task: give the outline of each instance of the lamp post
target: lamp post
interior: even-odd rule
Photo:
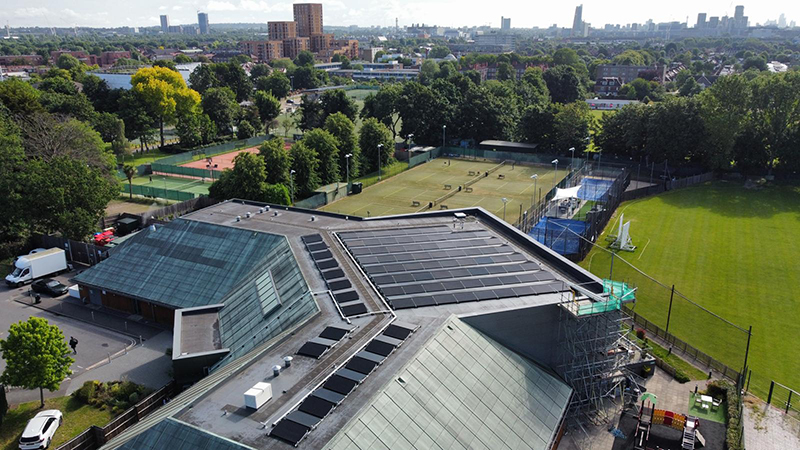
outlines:
[[[571,156],[570,167],[571,168],[574,162],[574,157],[575,147],[572,147],[568,150],[571,152]]]
[[[381,181],[381,156],[383,145],[384,144],[378,144],[377,148],[378,150],[377,154],[378,160],[378,169],[379,175],[378,180]]]
[[[349,196],[350,191],[349,172],[350,158],[353,156],[352,153],[345,154],[346,162],[347,184],[347,188],[346,192]]]
[[[293,182],[294,176],[296,172],[295,170],[291,170],[290,173],[290,177],[291,197],[291,202],[293,205],[294,201],[294,184]]]
[[[504,197],[501,199],[503,202],[503,221],[506,221],[506,207],[508,200],[508,199]]]
[[[442,128],[442,151],[445,151],[446,137],[446,125],[443,125]],[[450,164],[450,158],[448,155],[448,167]]]
[[[554,178],[554,187],[556,186],[557,182],[557,178],[558,162],[559,162],[557,158],[550,162],[555,165]]]
[[[533,208],[534,202],[534,197],[536,193],[537,187],[538,178],[538,174],[533,174],[530,178],[534,180],[534,190],[532,194],[532,201],[531,205]]]
[[[412,139],[414,136],[413,132],[412,134],[409,134],[406,139],[407,143],[407,147],[412,143]]]

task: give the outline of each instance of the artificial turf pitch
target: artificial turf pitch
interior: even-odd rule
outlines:
[[[615,231],[620,214],[631,223],[631,235],[637,248],[634,253],[622,252],[617,254],[668,287],[673,284],[678,291],[714,313],[743,328],[754,327],[748,363],[753,372],[752,390],[762,396],[769,387],[769,378],[800,390],[800,363],[796,345],[800,331],[800,311],[797,294],[800,290],[800,187],[784,185],[770,186],[759,189],[746,189],[739,183],[716,181],[621,204],[597,243],[606,245],[605,234]],[[676,295],[671,314],[670,333],[737,370],[741,370],[748,335],[693,306]],[[669,306],[670,289],[657,287],[618,260],[614,262],[613,279],[631,281],[639,287],[635,311],[664,329]],[[606,279],[611,269],[611,255],[595,247],[580,265]]]
[[[322,210],[357,216],[382,216],[417,212],[425,205],[441,197],[476,177],[469,172],[482,174],[498,166],[499,161],[452,159],[441,157],[415,167],[367,188],[362,193],[346,197],[325,206]],[[462,191],[440,203],[451,209],[480,206],[502,218],[504,207],[502,198],[506,198],[505,213],[507,222],[513,223],[519,218],[521,204],[525,211],[532,205],[535,184],[543,195],[553,187],[555,173],[548,168],[532,166],[513,165],[509,162],[470,186],[473,192]],[[555,179],[559,180],[565,176],[566,171],[560,170]],[[538,173],[538,179],[536,183],[529,177]],[[432,210],[438,210],[442,207],[437,204]],[[413,206],[414,201],[419,202],[419,206]],[[445,185],[450,185],[451,189],[445,189]]]
[[[160,175],[147,176],[137,177],[133,179],[133,184],[140,185],[144,185],[155,188],[173,190],[193,193],[199,195],[208,195],[208,189],[211,184],[209,180],[204,181],[195,178],[181,177],[172,177]]]

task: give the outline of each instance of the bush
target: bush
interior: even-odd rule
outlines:
[[[140,398],[150,392],[148,388],[129,381],[119,381],[104,383],[97,381],[86,381],[83,386],[71,395],[83,403],[91,405],[103,410],[109,408],[115,414],[122,412],[139,401]]]
[[[638,339],[639,338],[641,340],[645,340],[646,332],[643,328],[637,328],[635,332]]]
[[[76,399],[85,404],[93,404],[92,402],[95,398],[97,394],[98,387],[101,383],[95,380],[91,380],[85,382],[82,387],[72,393],[72,397]]]
[[[676,368],[674,377],[676,381],[683,384],[689,382],[690,380],[689,376],[681,370]]]

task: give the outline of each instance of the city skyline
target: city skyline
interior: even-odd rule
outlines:
[[[160,27],[160,15],[169,15],[170,25],[197,24],[197,12],[209,13],[209,23],[260,23],[292,19],[292,2],[268,2],[261,0],[211,0],[198,3],[186,0],[178,0],[166,5],[152,0],[103,6],[88,2],[72,2],[67,9],[58,0],[43,0],[34,8],[25,0],[8,0],[0,18],[12,27],[38,26],[43,27],[116,27],[121,26],[144,27]],[[500,29],[500,16],[513,19],[513,28],[546,28],[555,24],[563,28],[572,28],[575,9],[581,3],[538,6],[517,4],[508,0],[493,3],[490,17],[485,3],[469,0],[457,2],[450,0],[428,3],[390,1],[376,4],[360,0],[330,0],[322,3],[326,12],[326,24],[334,26],[394,26],[396,19],[401,27],[420,22],[452,27],[489,25]],[[681,0],[671,3],[669,11],[647,12],[629,0],[624,0],[613,9],[605,8],[598,2],[584,2],[583,20],[595,27],[611,24],[645,23],[649,18],[656,22],[688,22],[689,26],[693,26],[699,13],[706,13],[708,17],[734,16],[734,4],[744,4],[751,25],[758,23],[777,22],[782,14],[787,23],[800,18],[800,5],[791,5],[774,1],[757,4],[742,2],[726,3],[718,0],[699,5],[695,2]]]

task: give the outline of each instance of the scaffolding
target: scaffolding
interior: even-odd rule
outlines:
[[[627,387],[637,387],[642,380],[625,368],[631,363],[637,349],[622,333],[623,316],[621,310],[622,304],[634,301],[634,290],[624,285],[605,284],[605,294],[599,295],[577,285],[571,285],[571,291],[563,292],[560,306],[559,349],[556,367],[559,373],[574,390],[567,417],[581,426],[586,419],[596,426],[610,421],[605,412],[604,402],[608,399],[616,400],[624,397]]]

